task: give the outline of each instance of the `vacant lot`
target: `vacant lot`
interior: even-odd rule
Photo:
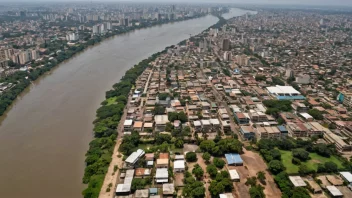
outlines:
[[[315,153],[310,153],[310,155],[309,155],[311,159],[306,162],[302,162],[302,164],[305,164],[308,168],[312,169],[317,170],[318,165],[319,163],[323,164],[326,162],[335,162],[333,163],[337,164],[338,168],[342,168],[342,165],[340,161],[334,156],[332,156],[329,158],[324,157],[319,155]],[[286,168],[286,172],[289,174],[299,173],[298,172],[299,168],[300,167],[292,163],[292,157],[293,159],[292,153],[293,152],[289,151],[280,150],[281,154],[281,157],[282,161]]]

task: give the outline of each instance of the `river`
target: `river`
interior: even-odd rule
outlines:
[[[99,105],[104,100],[105,92],[115,83],[119,80],[130,67],[154,53],[188,38],[190,34],[195,35],[217,22],[217,17],[207,16],[201,18],[153,27],[135,31],[108,39],[97,45],[88,49],[62,64],[35,82],[16,100],[11,108],[3,117],[0,126],[0,197],[5,198],[75,198],[82,197],[81,192],[85,187],[81,181],[83,175],[85,155],[92,137],[92,122],[95,118],[95,112]],[[230,13],[226,14],[226,18],[245,14],[247,11],[236,9],[232,9]]]

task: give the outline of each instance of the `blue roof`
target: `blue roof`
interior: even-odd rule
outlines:
[[[288,132],[288,130],[284,127],[286,126],[281,125],[279,126],[278,127],[279,131],[282,132]]]
[[[300,95],[296,96],[276,96],[278,100],[305,100],[306,98],[304,96]]]
[[[156,188],[149,188],[149,192],[152,194],[158,193],[158,189]]]
[[[242,164],[243,162],[243,161],[239,154],[232,153],[230,154],[225,154],[226,159],[228,164]]]

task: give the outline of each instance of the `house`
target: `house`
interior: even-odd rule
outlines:
[[[125,161],[126,165],[129,166],[134,166],[137,161],[145,154],[144,150],[140,149],[138,149],[138,150],[134,152],[128,157],[127,158]]]
[[[210,119],[209,121],[213,129],[218,130],[216,129],[220,129],[220,123],[218,119]]]
[[[174,161],[174,172],[184,172],[185,170],[185,160],[178,160]]]
[[[194,121],[193,122],[194,130],[197,132],[201,131],[202,127],[202,125],[200,121],[198,120]]]
[[[249,124],[250,119],[248,118],[250,117],[246,117],[244,113],[240,112],[236,112],[234,115],[235,119],[236,119],[237,123],[241,125],[242,124]]]
[[[228,165],[240,166],[243,165],[243,161],[239,154],[231,153],[229,154],[225,154],[226,162],[227,160]]]
[[[136,168],[135,173],[135,177],[138,178],[142,178],[150,176],[151,172],[150,169],[142,168]]]
[[[241,126],[240,128],[240,132],[242,136],[246,139],[253,139],[255,137],[255,133],[253,128],[250,126]]]
[[[307,186],[307,185],[304,181],[300,176],[289,176],[289,178],[291,182],[294,186],[295,187],[303,187]]]
[[[343,195],[339,189],[335,186],[326,186],[326,188],[329,192],[329,194],[333,197],[343,197]]]
[[[225,193],[223,194],[219,194],[219,198],[233,198],[235,197],[231,194],[233,193]]]
[[[134,120],[128,119],[130,120],[125,120],[124,123],[124,132],[131,132],[132,131],[133,121]]]
[[[349,172],[340,172],[340,176],[349,184],[352,184],[352,174]]]
[[[310,114],[306,113],[299,113],[300,117],[301,117],[306,121],[313,121],[314,119]]]
[[[139,132],[141,132],[143,127],[143,122],[139,121],[136,121],[133,126],[133,130]]]
[[[167,183],[168,181],[168,169],[166,168],[157,168],[156,171],[155,180],[156,178],[156,183]]]
[[[157,195],[158,195],[158,188],[149,188],[149,192],[150,196]]]
[[[155,115],[154,120],[155,118],[155,123],[156,131],[164,131],[166,126],[166,122],[167,123],[169,122],[168,117],[167,115]]]
[[[237,171],[238,170],[232,169],[234,170],[229,170],[230,178],[232,181],[240,181],[240,177]]]
[[[163,187],[163,195],[166,196],[173,196],[175,192],[175,188],[173,183],[167,183],[165,184],[164,182]]]
[[[131,170],[127,170],[124,179],[124,183],[122,184],[117,184],[116,190],[115,193],[116,196],[122,195],[126,195],[130,194],[131,190],[132,181],[134,176],[135,170],[133,169],[129,169]]]
[[[141,190],[136,190],[135,194],[135,198],[148,198],[149,197],[149,193],[148,189],[139,189]]]
[[[201,120],[200,123],[201,121],[202,129],[203,131],[207,131],[211,130],[211,125],[209,120]]]
[[[169,164],[169,159],[157,159],[156,163],[156,167],[159,168],[168,168]]]
[[[145,160],[148,161],[154,161],[154,153],[149,153],[145,154]]]
[[[288,131],[285,126],[281,125],[279,126],[278,127],[278,128],[281,134],[281,137],[287,137],[288,135]]]

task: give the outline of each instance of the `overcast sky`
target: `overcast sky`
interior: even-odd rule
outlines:
[[[315,5],[326,5],[347,6],[351,6],[352,4],[352,0],[93,0],[90,1],[96,2],[108,2],[161,2],[165,2],[163,3],[172,2],[176,2],[180,3],[184,2],[191,3],[229,3],[250,4],[288,4]],[[0,0],[0,2],[31,2],[40,1],[45,2],[43,1],[50,2],[72,2],[85,1],[89,1],[91,0],[4,0]]]

